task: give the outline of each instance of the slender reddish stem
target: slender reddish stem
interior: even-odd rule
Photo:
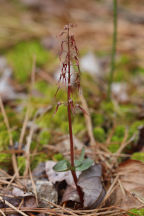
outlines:
[[[67,96],[67,100],[68,106],[67,104],[68,116],[69,129],[70,145],[70,149],[71,163],[71,167],[72,167],[71,171],[75,185],[76,185],[77,191],[78,192],[81,204],[83,207],[83,193],[81,189],[77,184],[78,180],[77,179],[76,173],[74,169],[74,152],[73,135],[72,129],[71,112],[71,76],[70,71],[71,73],[70,68],[70,54],[71,56],[70,49],[70,41],[69,26],[68,29],[68,55],[67,53],[68,61],[68,81]]]

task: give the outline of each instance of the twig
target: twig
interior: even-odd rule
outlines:
[[[32,124],[32,126],[30,128],[29,136],[27,137],[26,150],[26,165],[25,169],[24,176],[27,176],[28,174],[29,169],[30,165],[30,147],[33,135],[35,129],[34,124]],[[31,81],[30,96],[32,95],[32,91],[34,86],[35,79],[36,63],[36,57],[34,54],[33,59],[32,69],[31,76]],[[29,112],[29,105],[28,103],[27,113],[28,111],[25,121],[24,131],[25,133],[26,125],[28,120]],[[36,117],[36,114],[34,117],[33,123],[34,122],[34,121]]]
[[[107,147],[109,145],[112,137],[114,133],[115,128],[116,126],[114,121],[114,125],[112,129],[109,134],[108,138],[107,138],[105,143]]]
[[[22,147],[24,137],[27,125],[29,116],[29,104],[27,107],[27,111],[26,111],[24,120],[21,132],[19,142],[19,147],[17,148],[21,149]]]
[[[26,149],[25,153],[26,159],[26,165],[24,174],[25,178],[28,174],[30,163],[30,147],[32,140],[33,135],[35,130],[35,126],[33,122],[30,128],[30,130],[29,134],[27,138]],[[34,122],[35,118],[35,116],[33,121]]]
[[[113,191],[114,190],[114,186],[115,186],[118,180],[119,177],[118,174],[109,188],[104,199],[101,204],[102,207],[102,205],[108,198]]]
[[[6,200],[2,200],[4,199],[0,196],[0,200],[3,202],[5,202],[5,204],[9,206],[9,207],[13,209],[20,214],[24,216],[29,216],[23,212],[22,211],[18,209]]]
[[[0,184],[7,184],[9,187],[9,183],[10,184],[16,187],[23,189],[23,187],[14,183],[11,183],[8,181],[0,179]]]
[[[86,114],[84,114],[85,119],[88,133],[90,140],[90,145],[92,146],[96,146],[96,142],[94,137],[93,135],[93,131],[91,119],[87,103],[83,95],[83,93],[81,89],[81,94],[79,96],[80,99],[82,104],[83,109],[88,113]]]
[[[0,213],[4,216],[6,216],[4,212],[0,209]]]
[[[122,192],[123,196],[126,197],[126,193],[124,188],[122,184],[120,179],[118,179],[118,182]]]
[[[36,199],[36,203],[38,207],[38,199],[36,187],[35,183],[33,179],[33,178],[30,167],[29,166],[29,171],[30,177],[32,184],[33,189]]]
[[[0,98],[0,107],[2,114],[2,115],[4,119],[5,124],[7,128],[9,139],[10,146],[13,147],[13,141],[10,127],[7,115],[5,111],[5,110],[2,100],[1,95]],[[19,176],[19,174],[17,164],[16,157],[14,153],[12,153],[12,161],[13,169],[17,177]]]
[[[47,201],[49,204],[55,207],[59,208],[65,212],[70,214],[74,216],[76,216],[78,215],[72,212],[72,211],[62,207],[62,206],[56,204],[51,202],[46,199],[43,198],[43,200]]]

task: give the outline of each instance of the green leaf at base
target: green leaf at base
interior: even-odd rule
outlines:
[[[69,161],[66,160],[62,160],[58,162],[53,168],[56,172],[62,172],[70,170],[70,166],[71,168]]]
[[[82,171],[86,170],[90,167],[92,166],[93,162],[93,160],[89,158],[88,158],[84,160],[83,161],[80,166],[76,167],[76,171]]]
[[[78,167],[83,163],[84,159],[85,150],[83,146],[80,157],[79,159],[74,161],[75,167],[75,168]]]

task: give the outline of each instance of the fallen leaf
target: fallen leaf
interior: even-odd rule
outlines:
[[[97,164],[95,164],[88,169],[83,172],[82,173],[79,178],[78,183],[78,184],[81,188],[84,193],[84,207],[89,208],[96,208],[100,203],[104,197],[105,193],[105,191],[102,185],[101,178],[102,174],[102,170],[101,165]]]
[[[101,178],[102,172],[101,165],[97,164],[95,164],[88,169],[82,172],[79,177],[78,182],[78,184],[81,188],[84,194],[84,208],[88,208],[90,209],[95,208],[100,204],[103,199],[105,195],[105,191],[102,185]],[[63,196],[62,202],[69,201],[74,201],[78,202],[79,201],[79,197],[76,190],[74,186],[70,185],[66,190]]]
[[[117,171],[117,175],[119,175],[119,182],[116,189],[112,195],[114,198],[114,205],[116,205],[123,209],[128,210],[128,209],[137,208],[141,207],[144,203],[144,163],[134,160],[129,160],[121,164]]]

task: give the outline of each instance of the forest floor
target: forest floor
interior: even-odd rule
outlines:
[[[107,101],[107,90],[110,70],[113,28],[113,8],[112,1],[106,0],[99,1],[95,0],[81,0],[75,1],[59,0],[0,0],[0,111],[0,215],[16,216],[21,215],[30,216],[37,215],[41,216],[50,215],[85,215],[89,216],[104,215],[144,216],[144,83],[144,13],[144,0],[118,0],[118,32],[116,66],[112,87],[112,93],[111,100]],[[81,82],[82,94],[73,96],[75,102],[87,111],[88,115],[79,110],[72,117],[75,151],[75,157],[79,158],[82,148],[85,147],[85,156],[91,158],[96,164],[97,176],[94,172],[94,179],[91,183],[94,194],[88,186],[85,201],[88,207],[83,209],[78,208],[77,200],[72,197],[72,192],[67,190],[72,177],[66,172],[57,174],[52,170],[52,165],[61,160],[70,158],[68,129],[67,112],[66,106],[60,106],[56,113],[57,102],[66,102],[66,93],[65,88],[61,88],[56,97],[58,75],[60,71],[60,62],[58,57],[60,41],[59,34],[67,23],[72,23],[78,25],[73,29],[80,55],[79,59],[81,74]],[[83,187],[87,188],[88,184],[87,180]]]

